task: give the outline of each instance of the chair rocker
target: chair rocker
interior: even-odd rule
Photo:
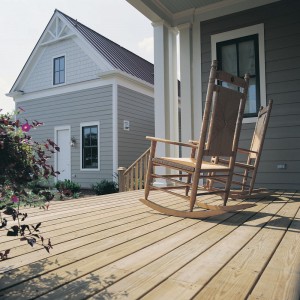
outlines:
[[[235,162],[235,167],[233,175],[232,185],[239,186],[242,188],[240,189],[231,189],[230,194],[230,198],[237,199],[248,198],[254,195],[262,194],[267,195],[271,193],[267,190],[262,188],[254,189],[255,182],[258,169],[263,147],[265,137],[269,121],[273,103],[273,100],[269,100],[267,107],[261,107],[258,114],[258,118],[256,124],[251,143],[250,149],[238,148],[237,151],[241,156],[245,155],[244,160],[239,160]],[[216,158],[212,158],[222,164],[226,165],[230,162],[223,158]],[[209,190],[213,190],[213,180],[208,180],[206,187]]]
[[[204,218],[221,214],[230,211],[234,211],[254,206],[253,204],[241,204],[230,206],[226,206],[230,190],[242,121],[248,89],[249,81],[249,76],[246,74],[244,79],[234,76],[223,71],[217,71],[217,62],[213,61],[210,73],[204,112],[199,141],[197,144],[177,142],[159,138],[151,137],[147,137],[151,142],[148,170],[145,185],[145,198],[139,200],[151,208],[165,214],[179,217],[200,218]],[[189,201],[189,209],[183,211],[163,206],[149,200],[149,195],[152,190],[161,190]],[[177,158],[175,157],[156,157],[156,151],[157,143],[161,143],[190,148],[191,152],[190,157]],[[220,178],[224,179],[223,186],[213,191],[207,191],[199,186],[199,179],[213,179]],[[219,205],[207,204],[198,200],[198,196],[208,195],[206,194],[220,194],[223,200],[223,205]],[[226,157],[229,161],[228,165],[210,162],[211,158],[216,156],[219,157]],[[154,183],[155,179],[165,180],[168,183],[164,186],[160,187]],[[154,173],[158,167],[163,167],[167,172],[163,175],[159,172]],[[198,211],[194,211],[195,204],[203,210]],[[179,189],[184,189],[185,193],[179,193]]]

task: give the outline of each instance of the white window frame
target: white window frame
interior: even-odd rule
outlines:
[[[92,121],[90,122],[86,122],[80,123],[80,171],[100,171],[100,122],[98,121]],[[98,138],[97,142],[98,152],[98,168],[83,168],[82,159],[83,155],[82,150],[82,142],[83,144],[82,135],[82,128],[88,126],[98,126]]]
[[[52,86],[55,87],[66,85],[67,79],[67,75],[66,77],[67,72],[66,59],[66,54],[59,54],[61,55],[57,55],[53,57],[52,58]],[[58,58],[61,58],[59,57],[64,57],[65,63],[65,81],[64,83],[54,84],[54,60]]]
[[[259,24],[230,31],[217,34],[211,36],[211,43],[212,59],[216,61],[217,57],[216,44],[220,42],[252,35],[257,34],[258,38],[259,50],[258,48],[259,56],[259,65],[260,87],[260,106],[266,106],[266,90],[265,67],[265,56],[264,33],[264,24]],[[243,119],[243,123],[253,123],[257,121],[257,117],[249,117]]]

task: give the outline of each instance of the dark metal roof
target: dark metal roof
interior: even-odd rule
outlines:
[[[143,80],[151,84],[154,84],[154,65],[151,63],[133,53],[110,40],[91,29],[76,20],[61,12],[61,11],[56,10],[60,13],[70,22],[99,53],[114,67],[118,69]]]

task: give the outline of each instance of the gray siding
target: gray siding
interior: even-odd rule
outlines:
[[[102,87],[94,88],[39,99],[22,102],[20,106],[25,109],[25,113],[21,115],[21,118],[26,118],[30,121],[37,120],[44,122],[44,125],[35,130],[29,131],[33,138],[40,141],[50,138],[54,140],[54,127],[69,125],[71,128],[71,137],[74,136],[77,141],[76,147],[71,148],[71,168],[72,180],[79,183],[84,187],[90,188],[92,183],[105,179],[111,180],[113,177],[112,154],[112,85]],[[100,171],[80,171],[80,123],[85,122],[92,122],[95,121],[100,121]]]
[[[264,186],[270,188],[286,188],[291,189],[300,187],[300,64],[300,1],[290,0],[283,0],[272,4],[208,21],[201,24],[202,61],[203,91],[203,99],[205,99],[208,75],[211,62],[211,35],[252,25],[264,23],[265,33],[266,84],[267,99],[273,99],[274,103],[257,180],[257,186]],[[245,147],[249,145],[253,132],[254,124],[244,124],[240,144]],[[287,170],[277,170],[277,164],[287,163]]]
[[[101,69],[95,63],[71,38],[60,42],[48,45],[39,57],[37,62],[33,68],[24,85],[20,88],[28,93],[30,92],[37,91],[53,87],[53,58],[60,56],[65,56],[66,74],[66,84],[71,84],[96,78]]]
[[[153,98],[121,86],[118,86],[118,133],[119,137],[118,142],[119,166],[127,167],[133,163],[146,149],[150,147],[150,143],[145,138],[146,135],[154,136],[154,100]],[[123,130],[123,123],[124,119],[130,121],[130,131]]]

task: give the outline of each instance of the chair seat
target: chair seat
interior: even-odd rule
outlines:
[[[169,167],[189,172],[194,172],[195,170],[196,163],[196,159],[192,158],[182,158],[162,157],[157,157],[152,160],[154,164],[169,166]],[[201,167],[201,171],[202,170],[206,172],[221,171],[227,172],[231,169],[227,166],[226,166],[205,161],[202,161]]]

